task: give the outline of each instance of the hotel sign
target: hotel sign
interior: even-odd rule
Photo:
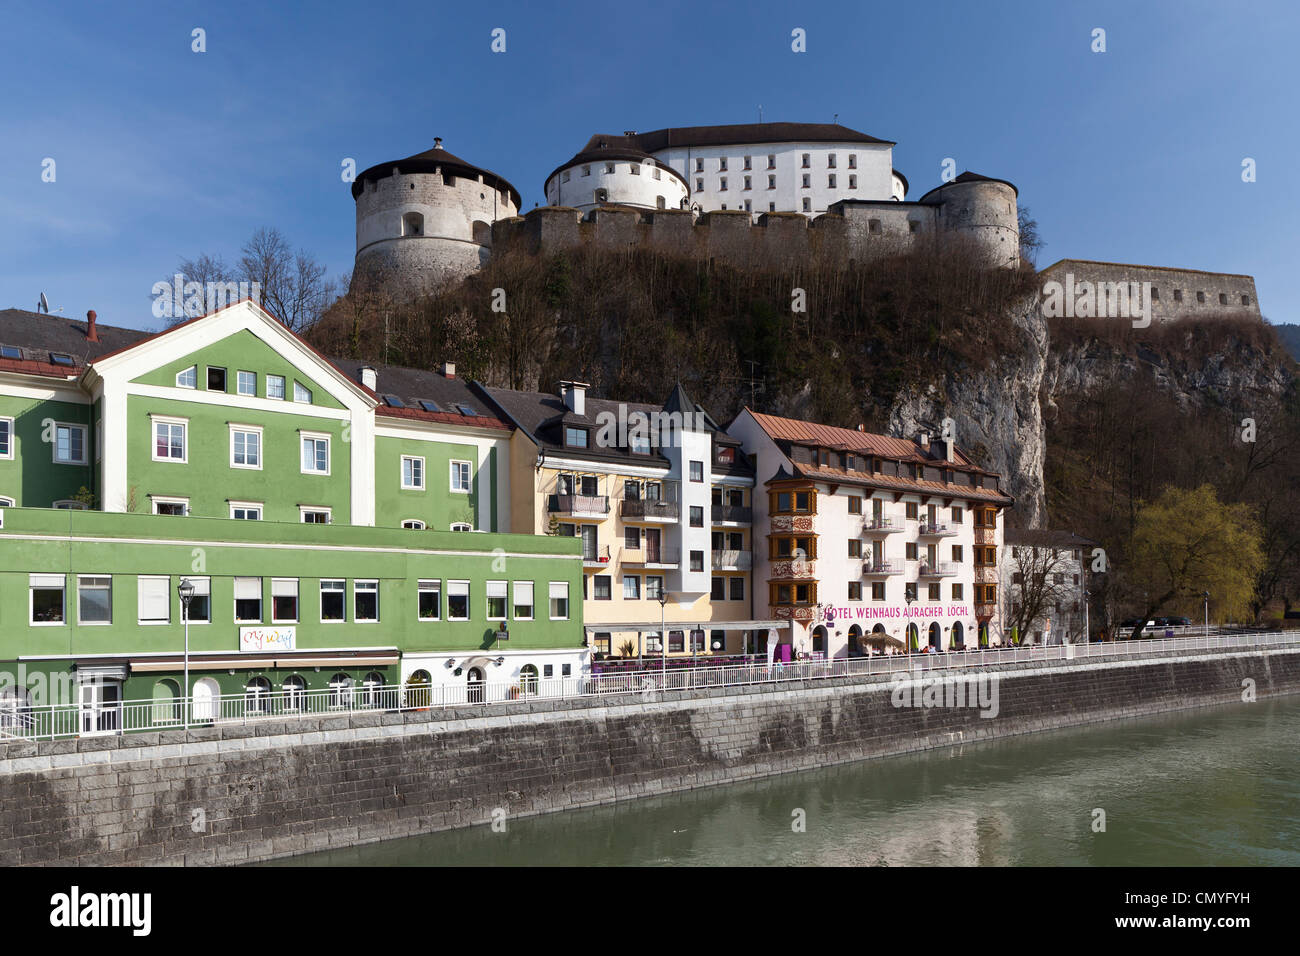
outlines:
[[[292,626],[283,626],[279,627],[240,627],[238,651],[242,653],[249,653],[273,651],[291,651],[296,649],[296,628]]]

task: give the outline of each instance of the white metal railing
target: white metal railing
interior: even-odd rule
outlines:
[[[999,646],[938,653],[888,654],[857,658],[767,664],[763,657],[738,665],[659,669],[650,660],[640,669],[580,677],[524,680],[510,683],[475,683],[436,685],[354,685],[323,690],[250,693],[191,699],[134,700],[105,705],[18,705],[8,700],[0,712],[0,738],[37,740],[183,728],[188,707],[189,726],[198,727],[362,713],[413,711],[534,699],[556,699],[663,691],[690,691],[710,688],[848,677],[872,677],[902,672],[948,671],[1024,662],[1084,663],[1095,660],[1157,655],[1173,651],[1228,651],[1300,646],[1300,630],[1276,632],[1262,630],[1087,644]]]

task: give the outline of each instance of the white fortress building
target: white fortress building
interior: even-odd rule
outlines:
[[[644,243],[688,255],[715,257],[741,265],[776,262],[818,253],[861,262],[939,235],[966,235],[981,246],[997,266],[1019,265],[1018,191],[1011,182],[966,172],[910,201],[908,180],[891,165],[894,143],[836,124],[780,123],[666,128],[645,133],[598,134],[544,180],[545,206],[521,216],[521,194],[501,176],[448,153],[437,138],[431,150],[366,168],[351,186],[356,206],[356,277],[379,276],[394,289],[418,294],[483,267],[496,245],[523,233],[540,250],[590,243],[617,246]]]

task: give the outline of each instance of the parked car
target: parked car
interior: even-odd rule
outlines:
[[[1162,617],[1155,620],[1156,627],[1169,628],[1186,627],[1191,626],[1191,622],[1189,618],[1185,617]]]

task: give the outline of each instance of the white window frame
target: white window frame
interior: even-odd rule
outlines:
[[[313,391],[295,379],[293,387],[293,399],[294,403],[313,404],[314,395]],[[306,395],[301,399],[300,394]]]
[[[90,510],[90,506],[85,502],[74,499],[61,499],[53,502],[52,506],[56,509],[63,510]]]
[[[236,370],[236,394],[245,397],[257,397],[257,373],[249,370]],[[243,386],[243,376],[252,376],[252,390],[248,392],[244,391]]]
[[[197,389],[197,365],[191,365],[191,366],[176,373],[174,382],[177,388]],[[181,381],[182,376],[188,373],[192,373],[194,380],[193,384],[186,384]]]
[[[402,519],[401,527],[406,530],[427,530],[426,522],[421,519],[415,518]]]
[[[570,620],[572,613],[572,600],[568,582],[560,582],[552,581],[548,583],[548,616],[550,621],[565,620]],[[551,601],[556,600],[557,596],[554,592],[557,586],[562,586],[564,590],[563,600],[566,602],[566,614],[562,616],[557,616],[551,613]]]
[[[450,531],[455,532],[473,532],[473,528],[472,524],[464,522],[453,522],[450,526]]]
[[[425,478],[426,472],[425,468],[426,464],[424,456],[401,455],[401,468],[400,481],[402,490],[425,490],[426,484]],[[406,466],[408,462],[418,463],[419,477],[418,483],[407,484],[406,473]]]
[[[533,621],[536,615],[535,596],[535,586],[532,580],[517,580],[512,582],[510,601],[510,610],[513,621]],[[527,595],[527,606],[530,612],[525,616],[517,614],[521,603],[520,598],[525,591]]]
[[[97,627],[102,626],[111,626],[113,622],[112,576],[108,574],[77,574],[76,578],[77,582],[77,626]],[[88,621],[82,620],[81,594],[83,581],[99,581],[108,580],[107,590],[108,594],[108,621]],[[105,589],[97,585],[94,589],[99,590]]]
[[[233,578],[232,609],[232,622],[243,626],[261,624],[266,615],[265,596],[263,578],[259,576],[237,576]],[[243,620],[238,618],[237,613],[239,581],[258,581],[258,597],[259,615],[256,620]]]
[[[3,426],[7,435],[7,451],[0,453],[0,460],[14,460],[15,454],[14,419],[11,417],[0,417],[0,426]]]
[[[331,437],[328,433],[314,432],[299,430],[299,447],[298,451],[300,468],[300,474],[329,477],[331,473],[332,461]],[[326,470],[307,469],[302,457],[303,445],[306,441],[324,441],[326,446]]]
[[[188,623],[195,626],[211,624],[212,618],[212,607],[211,578],[207,576],[193,576],[181,575],[182,579],[189,580],[195,589],[193,596],[203,596],[208,598],[208,610],[207,617],[203,619],[197,619],[191,616],[191,611],[185,608],[181,609],[184,617],[188,619]]]
[[[321,523],[319,522],[307,522],[306,517],[308,513],[321,513],[325,515],[326,519],[324,524],[332,524],[332,507],[304,505],[299,505],[300,523]]]
[[[184,516],[190,516],[189,498],[182,497],[156,496],[151,495],[151,513],[155,515],[159,515],[158,505],[163,504],[178,504],[183,506],[184,510]]]
[[[472,462],[465,460],[450,460],[449,465],[449,489],[451,493],[460,494],[470,494],[472,489],[473,472]],[[465,466],[466,478],[464,488],[457,488],[459,473],[458,466]]]
[[[172,622],[171,581],[170,576],[164,575],[137,575],[137,622],[139,626],[169,626]],[[164,583],[163,591],[166,601],[167,615],[165,619],[145,619],[142,615],[144,594],[143,589],[145,582]]]
[[[266,399],[271,400],[282,401],[286,399],[287,393],[286,376],[269,374],[265,376],[266,382]],[[272,395],[271,383],[278,380],[280,395]]]
[[[471,582],[467,580],[448,580],[446,584],[446,621],[451,622],[465,622],[472,619],[472,589]],[[451,600],[453,588],[458,588],[464,586],[466,613],[465,617],[453,617],[451,613]]]
[[[382,609],[380,605],[380,592],[378,579],[362,579],[353,581],[353,622],[359,624],[372,623],[379,623],[382,613]],[[357,598],[362,590],[368,593],[373,592],[375,596],[375,618],[359,618],[357,607]],[[367,585],[363,590],[362,585]],[[373,588],[368,587],[373,584]]]
[[[229,467],[244,470],[263,470],[264,447],[263,426],[235,423],[229,423]],[[237,434],[256,434],[258,438],[257,464],[253,465],[237,463],[235,459],[235,438]],[[247,458],[247,444],[245,452]]]
[[[158,462],[188,464],[188,451],[189,447],[188,436],[188,418],[151,414],[150,445],[152,460]],[[182,427],[182,457],[158,456],[156,441],[158,425],[169,425],[168,446],[170,450],[170,426],[178,426]]]
[[[485,585],[485,619],[489,621],[505,621],[509,618],[510,604],[510,593],[509,582],[504,580],[486,580]],[[493,598],[499,598],[502,603],[502,615],[494,615],[490,613],[490,603]],[[493,594],[492,591],[500,591],[500,594]]]
[[[299,578],[272,578],[271,624],[294,624],[298,623],[301,613]],[[295,613],[293,618],[280,618],[276,616],[275,597],[280,596],[290,596],[286,594],[277,594],[277,591],[287,584],[292,584],[292,595],[294,599]]]
[[[244,518],[238,520],[264,520],[264,502],[238,501],[229,501],[229,517],[234,520],[236,517],[234,512],[238,509],[247,510],[257,510],[259,516],[255,519]]]
[[[57,421],[53,423],[55,441],[51,443],[52,451],[52,459],[53,463],[79,466],[84,466],[87,462],[86,454],[87,448],[88,431],[87,426],[74,423]],[[82,454],[80,459],[62,459],[58,457],[58,432],[62,427],[71,430],[79,430],[82,434]],[[151,427],[150,440],[152,444],[153,436]],[[68,446],[71,451],[71,438]]]
[[[439,622],[443,621],[442,588],[441,579],[419,579],[417,586],[417,600],[416,604],[417,622]],[[438,612],[435,617],[420,617],[420,597],[427,593],[433,593],[437,595]]]
[[[345,624],[347,620],[347,588],[346,579],[324,578],[318,581],[318,590],[320,598],[319,605],[319,620],[324,625]],[[323,601],[324,595],[327,591],[331,593],[338,593],[342,595],[343,611],[343,617],[336,619],[325,619],[323,611]],[[331,587],[326,589],[326,584],[342,584],[341,588]]]
[[[0,507],[16,507],[16,500],[7,496],[0,496]]]
[[[65,574],[42,574],[30,573],[29,578],[29,611],[28,622],[31,627],[61,627],[67,624],[68,613],[67,600],[67,580]],[[33,580],[39,578],[53,578],[58,577],[61,582],[60,587],[63,596],[62,603],[62,620],[37,622],[34,619],[34,593],[36,589],[47,590],[53,590],[53,584],[36,585]]]

